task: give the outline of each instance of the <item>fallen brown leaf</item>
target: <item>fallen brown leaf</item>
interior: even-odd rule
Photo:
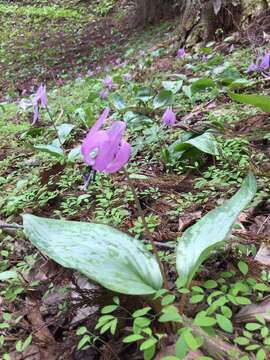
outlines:
[[[33,331],[33,337],[36,341],[40,343],[39,352],[40,350],[40,358],[43,360],[56,360],[57,358],[56,346],[56,342],[54,338],[43,319],[38,306],[37,302],[29,299],[27,299],[27,305],[29,306],[30,310],[27,316],[32,325]]]

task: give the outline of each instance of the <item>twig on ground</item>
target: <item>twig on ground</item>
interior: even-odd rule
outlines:
[[[0,221],[0,229],[23,229],[23,226],[18,224],[10,224],[4,223]]]

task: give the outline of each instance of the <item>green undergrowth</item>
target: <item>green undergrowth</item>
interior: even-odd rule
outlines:
[[[68,78],[74,78],[80,72],[85,73],[94,63],[103,59],[105,54],[110,54],[115,47],[115,43],[119,42],[124,35],[119,30],[121,16],[126,14],[126,10],[118,9],[115,14],[116,18],[113,25],[107,25],[105,18],[115,5],[114,1],[105,0],[93,2],[89,6],[83,2],[73,2],[66,1],[53,3],[49,2],[21,3],[0,2],[0,21],[1,25],[0,44],[0,70],[1,74],[0,85],[0,95],[1,101],[5,93],[8,97],[20,96],[21,92],[26,91],[30,93],[38,81],[52,79],[53,83],[57,78],[59,85]]]
[[[40,108],[40,118],[35,126],[31,126],[33,111],[29,96],[20,96],[16,102],[6,101],[0,105],[0,219],[9,223],[21,223],[21,214],[28,213],[53,219],[85,221],[110,225],[139,239],[144,237],[143,223],[134,206],[134,196],[127,183],[122,171],[112,175],[98,173],[96,179],[86,191],[81,188],[89,170],[77,150],[88,131],[106,106],[111,107],[111,119],[125,121],[127,126],[126,137],[132,147],[132,155],[127,168],[140,200],[149,230],[156,241],[167,243],[173,247],[187,227],[237,192],[250,170],[256,174],[258,190],[250,209],[268,199],[270,190],[268,164],[269,133],[269,117],[258,108],[232,101],[229,92],[270,95],[263,82],[258,83],[259,75],[246,75],[246,67],[252,60],[250,50],[238,49],[228,56],[218,53],[214,43],[182,59],[175,57],[176,45],[153,47],[158,38],[168,36],[171,24],[166,24],[125,45],[119,64],[110,65],[91,75],[78,74],[76,80],[66,81],[65,85],[48,84],[48,111]],[[252,272],[258,244],[245,241],[237,231],[247,225],[245,221],[235,224],[232,242],[213,253],[199,268],[194,284],[188,287],[178,279],[170,292],[163,289],[155,294],[161,305],[158,313],[141,298],[133,304],[122,304],[123,298],[112,295],[101,310],[97,321],[84,319],[76,326],[71,325],[63,337],[72,334],[77,351],[99,350],[119,333],[129,353],[138,352],[146,359],[153,359],[155,351],[160,351],[167,336],[166,324],[174,329],[178,336],[175,355],[165,359],[182,359],[189,350],[198,350],[202,345],[200,337],[193,335],[192,325],[200,326],[210,336],[222,331],[231,345],[236,345],[248,354],[240,359],[265,359],[270,346],[266,320],[261,317],[239,324],[233,320],[240,309],[252,302],[259,303],[269,292],[269,270],[260,268]],[[41,302],[54,290],[64,293],[71,286],[38,279],[25,280],[24,274],[29,274],[44,258],[19,234],[15,238],[3,231],[0,235],[1,239],[0,292],[5,304],[10,302],[20,307],[29,292],[38,289],[37,294],[42,293]],[[26,313],[13,314],[5,306],[0,325],[0,345],[7,360],[9,351],[23,352],[34,342],[31,331],[23,332],[21,322]],[[53,315],[52,327],[55,334],[69,317],[70,301],[66,299],[57,305],[57,310]],[[174,281],[177,277],[175,266],[175,255],[171,248],[160,248],[159,253]],[[26,7],[15,14],[38,26],[44,16]],[[174,303],[183,294],[187,299],[185,313],[192,320],[192,324],[185,324]],[[177,116],[176,126],[166,127],[161,119],[167,107],[172,107]],[[109,74],[116,86],[103,101],[99,95],[104,89],[104,77]],[[58,9],[52,18],[49,9],[48,16],[54,21],[58,15],[73,21],[77,11]],[[61,129],[65,131],[63,142],[64,152],[56,146],[48,151],[48,147],[57,141],[55,125],[59,135]],[[24,333],[11,343],[8,336],[19,329]],[[2,64],[7,65],[8,40],[1,50],[5,55]],[[34,74],[41,69],[22,68],[21,75],[24,70]],[[184,216],[192,218],[183,229]],[[14,69],[11,65],[10,69],[11,77],[15,82]],[[47,54],[48,59],[54,62],[54,53]],[[5,37],[10,28],[5,23]],[[246,125],[257,116],[257,122]],[[14,35],[18,39],[19,24]],[[146,46],[155,31],[155,38]],[[104,8],[113,3],[103,2]],[[125,331],[121,327],[121,320],[125,325]],[[11,5],[4,5],[7,12]],[[18,246],[18,238],[24,243]]]

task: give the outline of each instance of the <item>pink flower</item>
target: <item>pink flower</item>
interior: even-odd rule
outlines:
[[[262,59],[261,64],[260,62],[260,67],[264,70],[268,70],[270,67],[270,50],[269,52],[265,54],[265,55]]]
[[[176,116],[172,109],[173,108],[167,108],[163,115],[162,120],[165,125],[170,126],[174,125],[176,121]]]
[[[107,75],[103,81],[103,84],[110,90],[115,89],[117,88],[117,84],[113,83],[113,80],[111,76]]]
[[[101,91],[99,95],[101,100],[105,100],[109,95],[109,91],[106,89],[105,89]]]
[[[139,56],[143,57],[147,54],[146,53],[145,51],[141,49],[140,51],[139,49]]]
[[[260,58],[257,59],[256,64],[254,63],[250,64],[247,70],[247,73],[255,72],[255,71],[267,74],[268,76],[269,74],[270,73],[266,71],[269,69],[270,69],[270,51],[267,53],[266,53],[262,59]]]
[[[259,66],[254,63],[253,63],[251,64],[250,64],[247,70],[247,73],[249,73],[257,71],[258,67]]]
[[[94,71],[90,69],[89,69],[86,74],[87,76],[92,77],[94,75]]]
[[[177,53],[176,57],[179,58],[184,58],[186,55],[185,49],[184,48],[180,48]]]
[[[132,75],[130,73],[126,73],[123,75],[123,79],[128,82],[129,81],[132,79]]]
[[[108,130],[100,130],[101,127],[106,120],[109,114],[109,108],[107,107],[103,112],[98,120],[88,133],[81,147],[81,151],[85,162],[92,167],[93,170],[108,173],[114,173],[121,169],[128,161],[131,153],[131,146],[122,138],[125,130],[126,124],[121,121],[115,121]]]
[[[34,111],[33,120],[32,125],[33,125],[38,121],[39,117],[39,108],[41,107],[46,108],[47,104],[46,86],[41,84],[38,89],[33,99]]]

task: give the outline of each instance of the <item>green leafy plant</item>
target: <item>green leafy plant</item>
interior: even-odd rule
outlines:
[[[104,286],[112,290],[129,294],[153,294],[162,287],[162,277],[157,262],[149,252],[145,250],[143,243],[106,225],[45,219],[28,214],[23,216],[25,234],[39,249],[57,262],[66,267],[75,268]],[[244,181],[240,190],[229,200],[219,207],[210,212],[185,232],[177,247],[177,271],[189,284],[201,263],[208,257],[212,249],[227,239],[236,218],[252,199],[256,192],[256,181],[254,175],[249,174]],[[221,221],[224,226],[217,232]],[[104,264],[108,265],[108,271],[104,271]],[[75,257],[70,255],[77,252],[79,254]]]
[[[229,96],[234,100],[238,102],[250,105],[253,105],[259,108],[265,112],[270,113],[270,97],[268,96],[254,94],[252,95],[248,95],[238,94],[231,92],[229,92]]]
[[[180,240],[177,249],[177,259],[176,263],[178,272],[180,276],[186,278],[188,283],[192,280],[201,263],[207,258],[213,249],[227,239],[230,234],[233,225],[240,212],[246,207],[253,198],[257,190],[255,177],[250,173],[243,183],[241,189],[229,200],[222,205],[208,213],[195,224],[186,231]],[[222,228],[218,225],[222,223]]]
[[[151,294],[162,287],[162,279],[158,265],[151,253],[145,250],[143,243],[106,225],[45,219],[28,214],[24,216],[24,224],[26,236],[43,252],[50,254],[49,256],[57,262],[66,267],[75,268],[99,283],[108,288],[117,292],[125,293],[134,295]],[[103,267],[107,263],[107,271]],[[78,252],[77,256],[73,255]]]
[[[218,144],[212,132],[208,131],[202,134],[197,136],[193,133],[189,132],[185,132],[182,136],[180,140],[178,140],[172,144],[166,149],[163,149],[161,156],[165,163],[175,160],[180,161],[188,160],[194,163],[200,160],[203,153],[212,155],[217,157],[220,153]]]
[[[65,123],[58,126],[56,128],[58,137],[50,144],[41,144],[33,145],[35,146],[33,147],[41,152],[49,153],[48,154],[59,159],[64,160],[65,158],[64,150],[63,149],[63,145],[68,138],[71,132],[74,128],[74,125]],[[70,154],[68,155],[68,159],[72,160],[78,156],[78,152],[76,147],[76,149],[71,150]]]

